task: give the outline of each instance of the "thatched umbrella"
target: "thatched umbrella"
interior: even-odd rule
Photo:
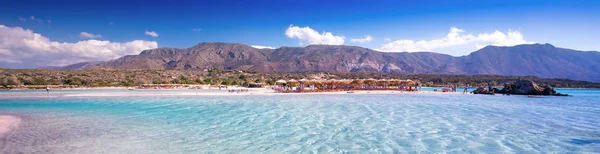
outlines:
[[[297,81],[300,83],[300,87],[302,88],[306,87],[309,83],[310,81],[306,79],[304,79],[304,78]]]
[[[412,85],[416,84],[416,82],[411,80],[402,80],[401,79],[400,84]]]
[[[275,85],[282,85],[286,83],[286,81],[281,79],[276,81],[275,80]]]
[[[392,80],[388,80],[389,84],[392,86],[396,86],[400,84],[400,81],[396,79],[390,79]]]
[[[351,84],[355,86],[357,86],[361,88],[364,88],[362,87],[364,83],[364,80],[360,79],[356,79],[351,82]]]
[[[309,83],[310,81],[306,79],[303,78],[303,79],[297,81],[303,84]]]
[[[376,84],[377,80],[376,80],[372,78],[366,80],[365,79],[364,84],[366,84],[370,86],[372,86]]]
[[[389,83],[389,81],[385,79],[380,79],[382,80],[377,80],[377,84],[380,86],[387,87],[387,86]]]
[[[341,85],[347,86],[351,85],[352,81],[353,80],[343,79],[342,80],[338,80],[338,83]]]
[[[291,79],[286,82],[292,87],[296,87],[300,84],[299,83],[298,81],[294,79]]]
[[[360,85],[364,84],[364,81],[360,79],[356,79],[351,82],[353,85]]]

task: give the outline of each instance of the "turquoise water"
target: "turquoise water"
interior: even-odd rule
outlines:
[[[596,89],[560,89],[558,91],[573,94],[573,97],[553,97],[531,98],[524,96],[499,96],[444,94],[380,94],[304,95],[195,96],[111,97],[73,97],[31,98],[24,95],[38,92],[3,93],[0,98],[0,114],[19,116],[23,123],[0,139],[0,153],[308,153],[312,152],[325,153],[600,153],[600,92]],[[23,97],[1,97],[8,95],[23,95]]]

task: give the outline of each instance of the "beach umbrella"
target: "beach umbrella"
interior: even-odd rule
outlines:
[[[372,78],[365,80],[364,83],[365,84],[372,86],[376,84],[377,80],[376,80]]]
[[[351,85],[351,84],[353,80],[344,79],[337,81],[344,85]]]
[[[389,84],[389,81],[385,79],[380,79],[382,80],[377,80],[377,84],[381,85],[385,85]]]
[[[286,83],[286,81],[284,80],[277,80],[276,83]]]
[[[292,87],[296,87],[299,86],[299,82],[298,81],[294,79],[291,79],[286,82]]]
[[[364,81],[360,79],[356,79],[351,82],[351,83],[356,86],[360,86],[360,85],[364,84]]]
[[[305,79],[300,79],[302,80],[297,81],[304,84],[310,82],[309,80]]]
[[[417,82],[410,80],[401,80],[400,83],[402,84],[413,85]]]

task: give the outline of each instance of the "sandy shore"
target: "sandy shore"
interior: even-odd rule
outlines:
[[[4,115],[0,115],[0,136],[5,133],[16,127],[17,127],[20,122],[20,118],[14,116]]]
[[[411,91],[396,91],[388,90],[350,91],[322,92],[296,93],[277,93],[273,90],[264,88],[258,88],[256,89],[250,89],[246,92],[229,92],[225,89],[218,91],[214,91],[215,89],[212,91],[187,89],[162,89],[158,90],[154,89],[138,89],[131,91],[121,91],[113,92],[99,91],[87,92],[89,91],[81,92],[68,92],[52,91],[48,94],[43,91],[39,93],[23,92],[25,93],[0,93],[0,98],[46,98],[69,97],[112,97],[141,96],[233,96],[256,95],[350,95],[373,94],[462,94],[459,92],[444,92],[422,91],[415,92]],[[245,88],[229,88],[232,89],[247,89]]]
[[[150,92],[146,93],[142,92],[122,93],[82,93],[66,94],[61,96],[68,97],[91,97],[122,96],[228,96],[261,95],[346,95],[369,94],[461,94],[456,92],[448,93],[425,91],[416,92],[402,91],[354,91],[350,92],[346,91],[328,92],[297,93],[276,93],[272,90],[262,89],[257,90],[252,90],[248,92],[232,92],[234,93],[226,92],[191,92],[187,91],[177,92]]]

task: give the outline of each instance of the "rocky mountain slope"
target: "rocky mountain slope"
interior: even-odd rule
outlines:
[[[565,78],[600,82],[600,52],[590,51],[581,51],[559,48],[546,44],[519,45],[511,47],[504,47],[488,46],[466,56],[458,57],[428,52],[400,52],[396,53],[380,52],[365,48],[353,46],[325,45],[312,45],[305,47],[283,47],[276,49],[258,49],[243,44],[229,43],[201,43],[188,49],[161,48],[142,51],[139,55],[131,55],[105,62],[92,62],[75,64],[63,67],[63,69],[91,69],[95,68],[108,69],[195,69],[212,68],[250,70],[261,72],[381,72],[419,74],[425,73],[454,74],[488,74],[511,75],[531,75],[549,78]]]

